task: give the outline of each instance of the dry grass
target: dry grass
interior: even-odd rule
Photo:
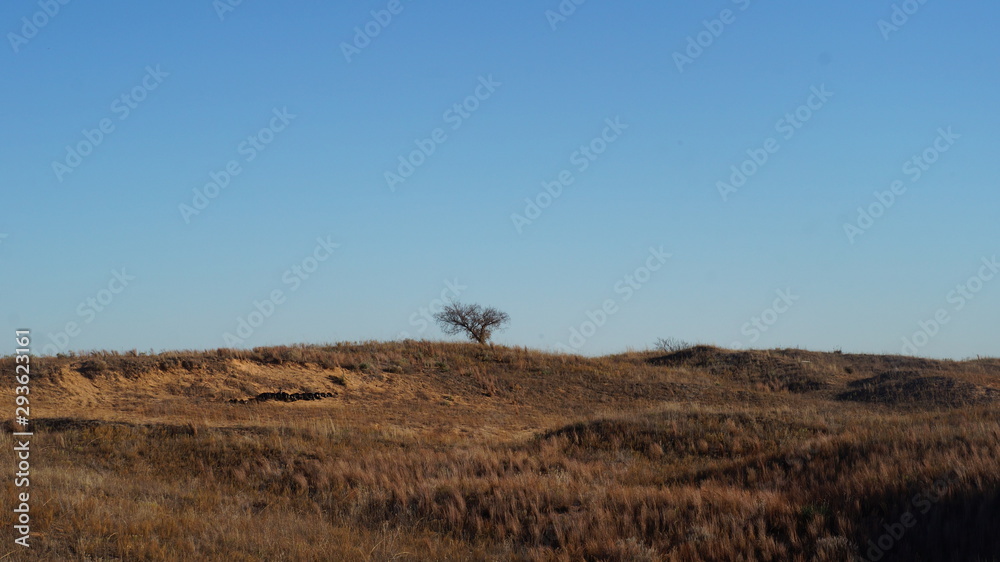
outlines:
[[[1000,388],[1000,360],[957,362],[788,350],[737,353],[705,346],[669,354],[637,352],[593,359],[514,348],[409,341],[154,354],[99,353],[35,360],[32,394],[36,410],[32,491],[33,544],[30,556],[12,546],[12,513],[0,511],[0,560],[857,560],[910,510],[915,519],[882,560],[1000,560],[1000,419],[994,399]],[[266,392],[332,393],[323,400],[231,404]],[[0,448],[11,450],[11,435],[1,432]],[[4,502],[15,492],[8,482]]]

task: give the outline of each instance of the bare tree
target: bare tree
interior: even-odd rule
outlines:
[[[654,344],[656,350],[666,353],[672,353],[694,347],[691,343],[672,337],[668,337],[666,338],[658,338]]]
[[[449,335],[454,335],[463,333],[472,340],[481,344],[487,344],[494,330],[502,330],[505,324],[509,322],[508,314],[492,307],[483,308],[478,305],[465,305],[458,302],[453,302],[446,305],[442,311],[434,315],[443,332]]]

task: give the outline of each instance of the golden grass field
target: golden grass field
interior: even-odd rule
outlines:
[[[41,560],[713,560],[1000,560],[1000,360],[938,361],[904,357],[811,352],[800,350],[734,351],[701,346],[668,354],[651,351],[592,358],[482,345],[408,341],[152,354],[104,353],[33,359],[31,391],[33,419],[30,551],[13,545],[13,479],[4,474],[0,518],[0,561]],[[334,396],[312,401],[230,403],[276,391],[330,393]],[[0,435],[4,459],[12,458],[11,423]],[[0,403],[13,406],[13,385],[0,388]],[[0,360],[5,372],[14,372],[11,357]]]

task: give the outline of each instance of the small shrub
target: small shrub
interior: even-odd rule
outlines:
[[[658,338],[655,343],[655,349],[664,353],[672,353],[684,350],[693,347],[693,344],[676,338],[669,337],[667,338]]]
[[[97,358],[83,361],[77,369],[84,377],[91,378],[105,374],[109,369],[109,365],[104,360]]]

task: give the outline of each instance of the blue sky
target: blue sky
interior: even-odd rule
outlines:
[[[959,358],[999,354],[1000,277],[992,260],[1000,251],[1000,194],[994,162],[1000,147],[997,5],[989,2],[757,2],[484,2],[446,5],[408,0],[351,3],[245,1],[234,7],[206,0],[167,3],[15,1],[0,7],[3,118],[0,229],[0,333],[31,328],[37,352],[100,349],[167,349],[445,337],[421,316],[446,297],[500,307],[513,319],[497,342],[593,355],[645,348],[661,336],[728,346],[810,348]],[[561,176],[569,181],[554,198],[543,187]],[[734,167],[749,172],[738,188],[731,183]]]

